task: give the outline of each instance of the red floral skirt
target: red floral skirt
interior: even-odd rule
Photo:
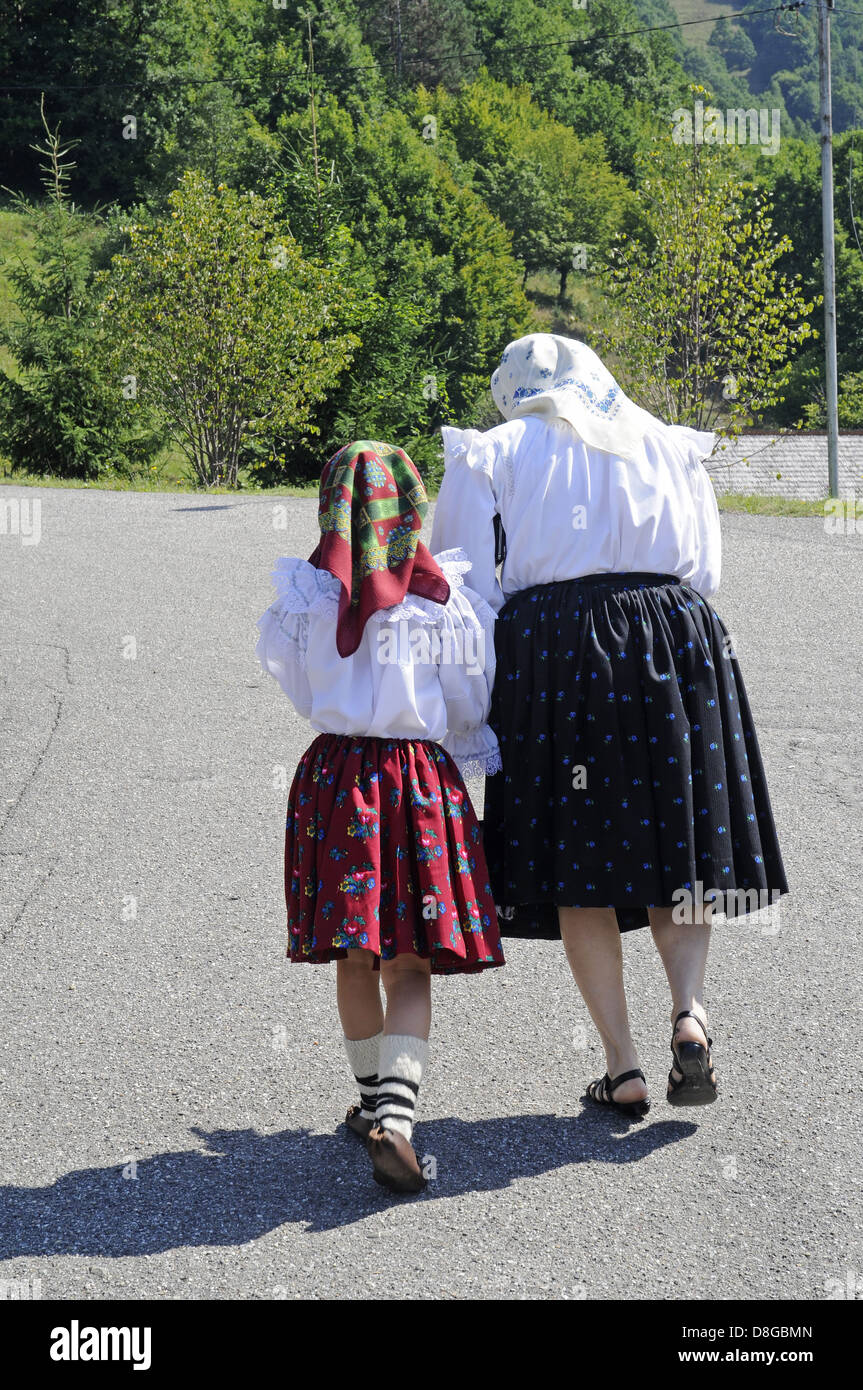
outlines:
[[[322,963],[345,956],[350,949],[366,949],[385,961],[406,952],[430,959],[433,973],[465,973],[505,964],[478,822],[459,771],[450,756],[435,742],[321,734],[302,756],[290,790],[286,820],[285,868],[288,938],[287,955],[295,962]]]

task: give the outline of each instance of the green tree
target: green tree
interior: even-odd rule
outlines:
[[[636,153],[644,142],[645,132],[654,129],[658,112],[673,108],[685,89],[686,77],[675,54],[673,40],[666,32],[638,33],[644,26],[632,0],[592,0],[583,8],[575,9],[571,0],[555,0],[541,5],[534,0],[480,0],[481,12],[489,16],[491,35],[501,43],[489,43],[488,66],[492,74],[512,83],[528,81],[535,99],[560,121],[571,126],[579,135],[602,134],[612,167],[630,178],[634,175]],[[519,33],[523,47],[521,53],[508,54],[509,35]]]
[[[475,72],[480,60],[477,35],[470,13],[470,5],[463,0],[371,0],[357,11],[366,41],[381,63],[382,70],[389,75],[391,88],[403,83],[409,88],[421,83],[432,85],[442,82],[453,89]]]
[[[737,25],[732,25],[725,17],[721,17],[712,27],[712,31],[708,39],[708,44],[722,55],[729,69],[736,70],[748,68],[755,61],[756,53],[755,47],[749,35]]]
[[[438,120],[437,145],[444,156],[455,153],[457,170],[468,176],[488,207],[512,233],[514,254],[524,265],[524,277],[538,269],[553,269],[560,277],[560,294],[564,294],[576,244],[591,247],[591,256],[598,261],[620,225],[630,195],[626,182],[609,167],[601,134],[582,138],[543,110],[532,100],[529,87],[513,88],[493,78],[484,70],[453,99],[441,88],[433,96],[421,88],[417,94],[417,113],[433,112]]]
[[[334,272],[352,293],[343,307],[345,324],[360,340],[347,371],[315,411],[315,423],[320,432],[321,448],[314,456],[288,438],[277,439],[262,457],[261,481],[275,482],[286,476],[305,479],[316,475],[321,461],[349,439],[359,437],[394,438],[428,474],[437,462],[437,448],[431,437],[440,411],[449,412],[444,378],[430,375],[426,342],[432,331],[434,303],[430,296],[410,292],[403,278],[397,282],[389,266],[385,272],[358,239],[350,202],[336,169],[336,161],[323,159],[316,141],[298,126],[272,179],[269,190],[306,257]],[[350,118],[331,100],[322,111],[325,127],[342,129],[348,142],[354,138]],[[402,229],[392,229],[392,243],[404,245]],[[382,223],[386,218],[385,208],[377,210]]]
[[[836,227],[835,231],[837,354],[842,427],[863,428],[859,389],[854,380],[863,359],[863,259],[857,239],[861,232],[856,223],[860,184],[856,166],[859,161],[859,132],[851,132],[837,138],[835,149]],[[783,228],[790,242],[779,265],[784,275],[798,275],[806,298],[819,298],[823,287],[820,156],[817,144],[791,139],[783,141],[777,156],[761,158],[755,175],[773,203],[774,222]],[[802,419],[812,426],[824,418],[825,372],[823,343],[811,340],[802,346],[794,361],[784,400],[770,410],[768,420],[784,425],[795,424]]]
[[[347,366],[359,339],[343,327],[344,306],[351,293],[334,274],[304,259],[293,237],[278,217],[273,202],[252,193],[241,194],[220,185],[215,191],[199,171],[188,171],[170,198],[170,215],[163,223],[131,227],[128,252],[114,257],[111,271],[103,273],[103,315],[113,334],[113,355],[118,371],[134,379],[141,398],[158,410],[202,485],[235,485],[243,448],[280,431],[305,438],[316,432],[313,408],[333,386]]]
[[[387,91],[356,18],[365,0],[288,0],[277,8],[268,0],[135,0],[18,0],[0,6],[0,164],[5,182],[34,191],[27,146],[39,133],[39,90],[50,92],[51,109],[67,137],[80,141],[77,186],[83,199],[120,202],[125,208],[146,199],[160,209],[185,168],[200,168],[219,181],[246,187],[268,168],[269,138],[281,116],[306,104],[307,15],[311,16],[315,55],[323,89],[338,92],[346,105],[358,111]]]
[[[441,422],[454,418],[469,422],[488,396],[488,378],[505,343],[535,324],[534,316],[520,286],[522,270],[512,256],[511,235],[470,186],[439,156],[431,128],[418,116],[391,109],[377,117],[357,120],[330,98],[317,111],[317,136],[325,221],[331,204],[347,233],[345,267],[332,263],[356,290],[363,320],[354,326],[362,342],[349,371],[318,414],[323,433],[337,444],[347,435],[391,437],[429,467],[438,450],[430,437]],[[285,212],[308,254],[317,254],[317,197],[309,177],[309,114],[282,122],[284,142],[306,166],[304,196],[293,179],[285,190]]]
[[[10,351],[14,363],[10,371],[0,368],[0,449],[17,469],[66,477],[94,478],[113,470],[130,471],[143,465],[157,450],[160,440],[140,403],[124,400],[120,377],[106,368],[94,281],[99,253],[106,229],[98,214],[83,214],[69,198],[68,185],[74,164],[66,158],[73,146],[61,142],[58,130],[50,131],[42,111],[46,144],[34,147],[43,157],[41,164],[46,197],[38,204],[18,195],[13,202],[33,236],[33,259],[13,267],[10,273],[19,316],[0,326],[0,343]]]
[[[782,400],[793,352],[813,334],[809,316],[814,306],[802,294],[798,280],[784,277],[776,266],[791,245],[788,238],[774,233],[766,196],[738,179],[722,151],[711,145],[674,146],[669,139],[648,152],[639,191],[644,213],[643,226],[616,246],[606,278],[609,299],[609,324],[604,336],[644,405],[670,421],[735,433]]]
[[[77,187],[83,200],[129,201],[137,195],[152,176],[154,154],[175,128],[189,91],[180,83],[159,81],[163,69],[174,68],[195,77],[200,25],[194,0],[180,0],[167,8],[156,0],[99,0],[99,4],[56,0],[15,0],[14,4],[0,6],[0,164],[8,181],[32,193],[33,181],[26,150],[39,130],[39,90],[50,93],[51,110],[67,138],[78,141]]]

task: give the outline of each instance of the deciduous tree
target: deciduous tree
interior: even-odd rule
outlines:
[[[103,319],[112,329],[117,370],[135,379],[140,396],[159,410],[202,485],[235,484],[242,450],[249,440],[281,430],[296,436],[315,432],[313,407],[333,388],[350,361],[360,339],[341,325],[350,290],[332,272],[306,260],[270,200],[251,193],[240,194],[222,185],[213,189],[201,173],[189,170],[170,199],[170,214],[164,222],[130,227],[128,252],[116,256],[104,279]]]

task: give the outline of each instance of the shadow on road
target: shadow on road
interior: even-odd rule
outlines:
[[[633,1163],[698,1131],[694,1123],[670,1119],[629,1129],[624,1120],[590,1110],[575,1117],[533,1115],[471,1121],[448,1118],[419,1124],[415,1137],[419,1156],[433,1156],[437,1177],[418,1198],[393,1197],[373,1184],[370,1164],[360,1143],[342,1129],[334,1134],[314,1135],[300,1128],[262,1136],[253,1130],[193,1131],[207,1151],[169,1152],[138,1162],[135,1178],[123,1177],[123,1166],[76,1170],[43,1188],[0,1187],[0,1259],[64,1254],[118,1257],[150,1254],[188,1246],[240,1246],[286,1223],[300,1223],[308,1233],[348,1226],[394,1202],[421,1201],[505,1188],[513,1181],[579,1163]],[[567,1181],[579,1183],[579,1175],[573,1171]]]

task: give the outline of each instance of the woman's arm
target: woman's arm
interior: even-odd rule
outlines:
[[[712,482],[703,464],[699,464],[698,470],[689,476],[698,516],[698,541],[696,571],[690,582],[694,588],[710,601],[719,588],[721,573],[721,534],[719,510]]]
[[[456,548],[463,550],[471,563],[471,587],[497,612],[503,604],[504,597],[496,576],[495,563],[494,518],[497,507],[494,485],[495,446],[476,430],[459,430],[445,425],[442,430],[445,460],[445,473],[435,508],[430,549],[433,554]]]

